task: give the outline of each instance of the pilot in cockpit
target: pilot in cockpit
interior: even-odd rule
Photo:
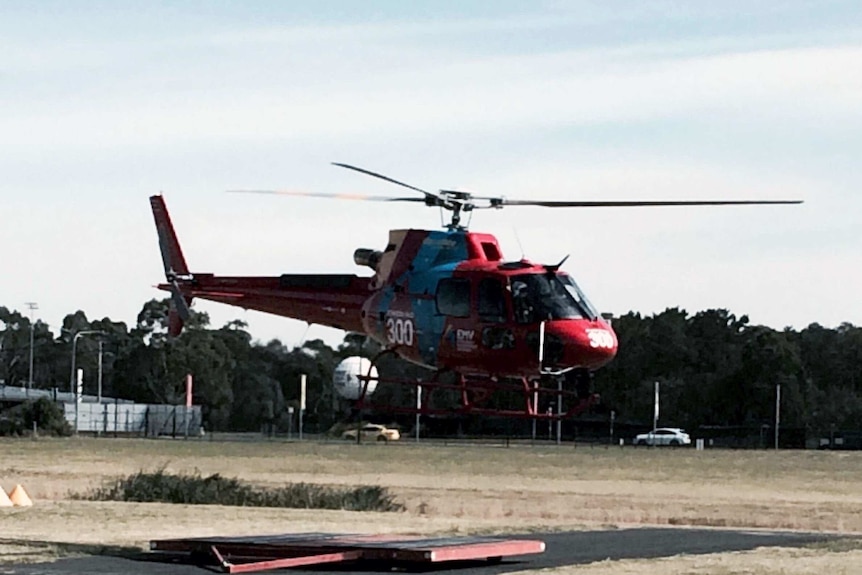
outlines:
[[[530,301],[530,296],[528,287],[525,282],[516,280],[511,283],[513,307],[515,318],[518,323],[531,323],[534,313],[534,309]]]

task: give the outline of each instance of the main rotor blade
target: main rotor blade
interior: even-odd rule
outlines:
[[[332,162],[333,165],[356,171],[363,174],[378,178],[383,180],[403,187],[424,194],[427,199],[432,199],[439,201],[440,197],[436,194],[427,191],[394,179],[387,176],[358,167],[347,164],[336,162]]]
[[[556,201],[510,200],[501,198],[496,201],[492,200],[489,207],[520,206],[563,207],[645,207],[668,206],[695,206],[718,205],[762,205],[785,204],[802,204],[803,200],[725,200],[683,201],[600,201]]]
[[[425,199],[416,197],[391,197],[377,196],[362,194],[332,194],[285,190],[227,190],[228,193],[262,194],[295,196],[306,197],[315,197],[333,199],[369,201],[394,202],[417,202],[424,203]]]

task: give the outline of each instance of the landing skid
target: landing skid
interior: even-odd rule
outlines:
[[[590,392],[591,374],[584,370],[562,375],[544,375],[533,378],[500,378],[493,376],[469,376],[449,370],[434,372],[433,377],[427,380],[358,376],[363,385],[354,407],[360,411],[373,410],[395,413],[426,415],[481,415],[510,418],[524,418],[540,420],[559,420],[578,416],[600,401],[599,395]],[[375,402],[367,390],[373,381],[379,390],[381,384],[402,386],[416,390],[414,397],[419,396],[415,407],[398,406]],[[372,359],[372,366],[384,355],[394,352],[385,350]],[[502,396],[508,398],[509,406],[498,406]]]

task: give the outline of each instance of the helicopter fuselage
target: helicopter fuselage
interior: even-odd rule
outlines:
[[[596,312],[571,277],[552,266],[542,266],[526,261],[504,262],[497,240],[491,235],[455,230],[443,231],[393,230],[386,250],[372,259],[376,273],[372,281],[376,291],[362,306],[361,314],[364,332],[411,362],[438,369],[450,369],[467,374],[487,374],[503,376],[532,376],[543,370],[562,371],[574,368],[595,370],[609,362],[617,352],[617,339],[610,325]]]

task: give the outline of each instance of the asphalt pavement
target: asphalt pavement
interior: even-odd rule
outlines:
[[[583,531],[513,535],[516,539],[541,539],[547,544],[545,553],[504,560],[497,564],[474,562],[443,565],[424,571],[438,573],[457,573],[461,575],[491,575],[511,572],[590,563],[609,559],[650,558],[667,557],[682,554],[703,554],[747,550],[767,546],[794,547],[839,537],[834,535],[790,532],[675,528],[635,528],[601,531]],[[12,565],[0,566],[0,575],[65,575],[69,574],[140,575],[204,575],[215,570],[190,564],[185,560],[151,553],[129,554],[119,553],[113,554],[64,559],[51,563],[16,566]],[[383,565],[344,565],[339,567],[329,564],[316,569],[296,568],[289,571],[308,574],[334,571],[345,574],[391,573],[391,568]]]

